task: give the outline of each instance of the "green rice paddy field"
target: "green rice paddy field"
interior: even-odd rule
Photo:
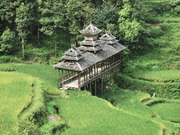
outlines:
[[[159,103],[150,106],[142,101],[145,99],[150,99],[151,103],[156,101],[147,93],[140,92],[127,90],[121,90],[117,89],[115,93],[105,93],[103,98],[113,102],[113,105],[106,101],[100,98],[92,96],[88,93],[84,91],[69,91],[68,93],[69,97],[67,98],[54,99],[52,102],[60,109],[58,114],[61,118],[65,120],[68,127],[62,134],[69,135],[75,134],[73,135],[97,134],[110,135],[108,134],[118,135],[120,134],[127,135],[131,134],[136,135],[157,135],[164,134],[166,129],[166,133],[177,133],[178,131],[180,117],[179,114],[179,101],[175,100],[167,100],[167,102],[159,104]],[[31,102],[32,95],[32,85],[34,80],[33,77],[37,77],[42,80],[46,86],[45,91],[49,93],[53,93],[59,94],[54,90],[57,79],[52,75],[57,73],[52,71],[53,67],[47,65],[29,64],[15,64],[0,64],[0,70],[2,70],[0,73],[1,77],[0,83],[1,89],[0,93],[1,97],[1,104],[5,105],[1,107],[1,121],[0,125],[3,130],[1,130],[1,134],[17,134],[18,130],[18,116],[25,107]],[[4,113],[3,110],[7,110],[9,111]],[[9,72],[1,72],[7,70],[7,68]]]
[[[134,77],[141,79],[153,81],[158,81],[160,82],[163,81],[161,82],[166,81],[174,81],[172,80],[176,81],[180,80],[180,70],[160,70],[158,71],[142,71],[134,73],[133,74]]]
[[[151,108],[154,112],[158,113],[162,118],[162,119],[176,122],[180,122],[180,102],[168,102],[166,103],[153,105]]]
[[[118,108],[124,110],[133,114],[147,118],[162,124],[164,126],[163,129],[164,130],[168,131],[169,134],[175,132],[173,133],[177,133],[180,127],[180,101],[178,100],[173,100],[161,98],[151,97],[148,93],[137,91],[118,89],[117,90],[116,92],[112,92],[108,91],[104,93],[102,97],[109,100],[109,101],[113,101],[113,105]],[[162,134],[166,134],[165,132]]]
[[[46,99],[45,105],[52,110],[48,104],[52,104],[59,108],[58,114],[54,109],[52,115],[59,115],[63,122],[65,121],[67,128],[62,130],[58,125],[54,129],[50,127],[51,131],[47,133],[53,134],[57,134],[60,132],[54,132],[59,130],[63,135],[131,135],[180,135],[180,101],[176,100],[156,97],[152,97],[149,93],[137,91],[134,89],[129,90],[117,88],[115,91],[106,91],[100,98],[92,96],[88,93],[84,91],[72,91],[68,92],[67,98],[62,98],[60,90],[57,89],[58,73],[51,65],[34,64],[8,63],[6,64],[0,64],[0,135],[14,135],[18,134],[19,120],[19,116],[23,110],[30,105],[33,94],[32,84],[34,83],[34,77],[39,79],[44,83],[43,87],[44,93],[51,95],[52,94],[58,96],[56,98]],[[154,18],[158,23],[159,27],[156,29],[161,29],[163,31],[163,35],[154,39],[160,44],[149,52],[142,56],[140,56],[128,61],[127,66],[123,73],[129,77],[131,77],[135,80],[146,80],[146,82],[157,83],[158,81],[158,88],[161,88],[160,84],[164,85],[172,82],[177,84],[175,90],[172,92],[179,92],[179,79],[180,74],[179,70],[180,65],[179,61],[180,31],[179,17],[158,17]],[[160,2],[156,0],[151,0],[151,2]],[[47,114],[50,113],[47,109]],[[41,98],[40,100],[44,102]]]
[[[66,130],[63,134],[66,135],[101,135],[99,134],[108,135],[127,135],[131,134],[136,135],[142,135],[144,134],[149,135],[162,134],[163,125],[160,124],[144,117],[139,116],[135,115],[130,112],[125,111],[121,109],[116,108],[106,101],[102,99],[92,96],[81,96],[79,97],[75,97],[63,99],[58,99],[54,100],[54,101],[60,109],[60,115],[65,119],[66,119],[69,124],[70,128]]]
[[[29,64],[13,63],[8,63],[6,64],[0,64],[0,71],[13,71],[21,73],[24,73],[34,77],[38,78],[43,81],[44,85],[44,90],[49,93],[54,94],[56,94],[60,92],[57,87],[58,87],[58,74],[57,69],[56,71],[52,65],[36,64]]]
[[[3,135],[14,135],[18,133],[18,116],[24,108],[26,108],[31,101],[32,95],[32,89],[33,79],[32,77],[25,74],[16,73],[14,72],[0,72],[0,134]]]

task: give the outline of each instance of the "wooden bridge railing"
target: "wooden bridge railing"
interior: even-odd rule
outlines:
[[[97,79],[98,78],[99,78],[104,75],[107,74],[112,70],[120,65],[120,60],[115,61],[117,62],[108,61],[100,62],[102,63],[98,63],[88,68],[84,71],[76,74],[75,75],[70,77],[71,78],[66,78],[66,79],[62,81],[62,85],[64,85],[72,82],[73,81],[78,81],[78,88],[80,88]]]

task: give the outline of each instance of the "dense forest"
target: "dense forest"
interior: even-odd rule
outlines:
[[[147,23],[152,21],[150,18],[157,15],[152,9],[145,7],[141,0],[125,0],[121,1],[113,0],[105,1],[101,0],[97,1],[93,0],[63,0],[65,1],[57,0],[29,0],[31,1],[23,0],[2,0],[0,3],[0,51],[1,57],[1,61],[16,61],[26,59],[26,60],[30,59],[36,61],[41,58],[36,57],[40,55],[44,59],[49,60],[52,55],[56,57],[62,54],[62,52],[73,44],[78,44],[78,41],[82,38],[78,32],[86,25],[91,22],[101,29],[110,31],[119,38],[121,43],[125,44],[128,48],[127,53],[134,52],[141,54],[156,45],[152,38],[156,36],[152,31],[152,30]],[[160,17],[164,12],[165,9],[167,13],[166,15],[170,15],[175,16],[179,14],[179,10],[178,1],[168,1],[170,2],[165,2],[163,6],[159,7],[159,5],[154,5]]]
[[[57,135],[61,134],[68,135],[127,135],[131,134],[136,135],[180,135],[180,46],[180,0],[0,0],[0,105],[0,135]],[[58,73],[52,65],[62,60],[62,57],[67,50],[74,45],[79,46],[79,42],[83,40],[83,36],[78,32],[91,23],[103,30],[101,34],[109,31],[127,48],[121,52],[121,62],[117,73],[108,78],[100,78],[104,85],[103,93],[98,92],[96,97],[88,90],[70,90],[58,89]],[[60,72],[59,79],[63,76]]]

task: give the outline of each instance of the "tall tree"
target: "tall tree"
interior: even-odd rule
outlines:
[[[30,33],[29,26],[31,25],[32,19],[31,10],[32,6],[29,4],[27,4],[21,3],[20,8],[19,6],[16,10],[16,18],[15,20],[16,24],[19,37],[21,41],[22,47],[22,57],[25,58],[25,46],[27,38],[27,37]]]
[[[143,35],[145,31],[144,28],[144,21],[145,11],[142,11],[145,9],[142,6],[142,5],[139,0],[123,0],[123,6],[119,13],[119,21],[118,19],[119,27],[119,33],[121,37],[129,46],[128,48],[131,50],[141,47],[139,43],[140,39]]]
[[[9,54],[13,52],[13,50],[16,46],[17,40],[16,39],[15,32],[9,30],[11,29],[7,28],[6,29],[3,33],[0,38],[0,54]]]
[[[116,24],[118,20],[118,11],[119,11],[117,7],[110,2],[106,2],[104,1],[102,5],[99,7],[95,9],[95,11],[93,15],[93,21],[98,27],[102,29],[106,29],[107,28],[107,24]]]
[[[75,37],[75,42],[77,42],[79,37],[79,32],[83,27],[86,24],[90,22],[90,17],[93,12],[93,9],[91,4],[87,2],[85,1],[87,0],[69,0],[66,5],[66,11],[67,9],[66,17],[68,21],[68,26],[69,24],[68,28],[70,32],[70,34],[74,35]]]
[[[55,57],[57,57],[57,34],[59,29],[63,29],[64,28],[63,24],[65,23],[64,11],[64,6],[61,0],[50,0],[52,1],[47,0],[47,1],[42,2],[41,9],[40,8],[41,13],[41,17],[39,21],[42,26],[41,28],[41,32],[48,36],[53,37],[55,52]]]
[[[3,30],[7,27],[6,26],[14,30],[15,30],[15,21],[16,9],[20,4],[21,3],[17,0],[16,1],[12,0],[1,0],[0,3],[0,21],[3,25],[2,24],[2,28],[0,28],[2,30]]]

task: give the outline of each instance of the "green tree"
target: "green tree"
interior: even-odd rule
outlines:
[[[97,26],[98,27],[102,29],[106,29],[107,28],[107,24],[116,24],[118,20],[118,11],[119,11],[117,7],[110,2],[104,2],[101,6],[95,9],[95,11],[93,15],[93,21]]]
[[[3,54],[9,54],[13,52],[13,50],[16,46],[17,42],[15,34],[15,32],[9,30],[11,29],[7,28],[6,29],[3,33],[0,38],[0,53]]]
[[[77,42],[80,37],[79,36],[79,32],[84,26],[86,24],[90,22],[90,17],[93,12],[93,9],[91,4],[87,2],[85,1],[87,0],[69,0],[66,5],[66,9],[67,11],[66,16],[68,23],[68,30],[71,32],[69,33],[75,36],[75,42]]]
[[[53,37],[54,44],[55,50],[55,57],[57,57],[57,41],[58,35],[57,35],[59,30],[64,28],[65,19],[64,14],[65,16],[64,4],[59,0],[52,0],[50,1],[48,0],[41,3],[42,4],[40,9],[41,15],[41,17],[39,21],[42,26],[40,30],[46,35],[52,37]]]
[[[16,18],[15,20],[16,24],[19,37],[21,41],[22,47],[22,57],[25,58],[25,46],[27,38],[27,37],[30,33],[29,27],[30,27],[32,20],[33,19],[31,13],[32,13],[31,11],[32,5],[28,4],[21,3],[20,8],[19,6],[16,10]]]
[[[140,17],[139,19],[137,15],[136,17],[136,12],[140,12],[136,10],[135,10],[133,6],[132,8],[132,5],[127,2],[124,2],[123,8],[124,9],[120,10],[119,15],[119,31],[124,39],[125,40],[130,42],[134,42],[138,41],[138,36],[139,38],[142,28],[142,26],[140,20],[141,22]]]
[[[123,0],[123,6],[119,13],[119,21],[118,19],[119,27],[119,34],[123,41],[124,42],[127,44],[129,49],[133,51],[133,50],[137,50],[144,47],[141,46],[145,44],[140,41],[143,39],[142,36],[145,40],[145,28],[144,30],[145,24],[144,19],[146,15],[146,12],[142,6],[142,5],[139,0]],[[143,42],[145,41],[144,39]]]
[[[1,0],[0,3],[0,21],[1,27],[0,25],[0,30],[2,30],[2,32],[5,30],[6,26],[12,29],[13,30],[15,30],[15,21],[16,9],[19,5],[21,3],[17,0],[16,1],[12,0]]]

